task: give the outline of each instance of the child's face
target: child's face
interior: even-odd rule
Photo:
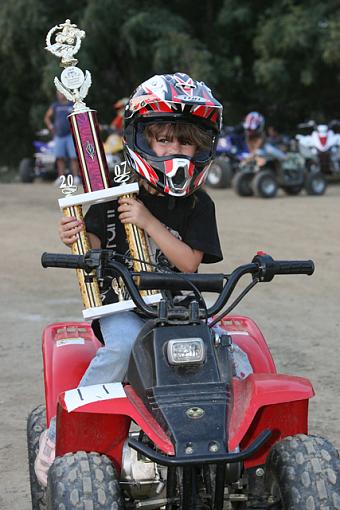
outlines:
[[[179,140],[177,137],[167,134],[167,128],[165,127],[164,129],[160,129],[158,133],[152,138],[151,143],[151,147],[158,157],[162,157],[177,154],[183,155],[189,157],[193,157],[197,149],[197,146],[184,139]]]

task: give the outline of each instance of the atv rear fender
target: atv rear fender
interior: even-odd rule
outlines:
[[[42,342],[46,407],[47,424],[49,425],[51,418],[56,415],[58,395],[67,390],[77,387],[92,358],[93,358],[97,350],[101,345],[95,336],[90,325],[85,322],[67,322],[62,323],[55,323],[47,326],[43,332]]]
[[[224,330],[231,336],[233,343],[237,344],[247,355],[254,373],[276,373],[276,368],[268,346],[260,330],[251,318],[240,316],[226,316],[220,323],[220,327]]]

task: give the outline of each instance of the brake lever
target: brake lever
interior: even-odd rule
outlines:
[[[97,269],[98,277],[102,279],[104,270],[103,269],[107,264],[109,260],[113,257],[113,251],[106,249],[91,249],[85,254],[84,259],[84,271],[88,273],[92,272],[92,271]]]

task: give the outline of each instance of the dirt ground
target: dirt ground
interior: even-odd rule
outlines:
[[[280,259],[314,259],[317,268],[313,276],[282,276],[267,284],[257,285],[235,311],[252,317],[262,330],[271,348],[279,371],[306,377],[312,380],[317,396],[312,400],[310,408],[310,431],[327,436],[340,448],[340,420],[339,397],[340,369],[339,307],[340,287],[339,269],[340,253],[339,219],[340,215],[340,186],[331,186],[324,197],[309,197],[303,194],[297,197],[280,196],[273,200],[237,197],[232,190],[218,190],[210,193],[215,201],[225,261],[213,267],[205,266],[209,270],[229,272],[237,265],[249,262],[257,250],[263,250]],[[44,269],[39,265],[42,251],[58,252],[65,251],[58,241],[56,224],[59,216],[57,200],[61,193],[50,184],[37,182],[32,185],[14,184],[0,184],[0,220],[2,247],[0,310],[1,318],[0,365],[0,475],[1,481],[0,510],[27,510],[31,509],[28,476],[25,430],[27,416],[31,409],[44,401],[41,351],[41,332],[46,325],[56,321],[81,320],[81,304],[75,272],[55,269]]]

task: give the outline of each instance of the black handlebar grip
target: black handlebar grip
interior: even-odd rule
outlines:
[[[252,262],[257,264],[259,268],[259,279],[263,282],[268,282],[272,280],[275,275],[303,274],[310,275],[314,273],[314,264],[312,260],[275,260],[269,255],[263,252],[258,252],[256,256],[254,257]]]
[[[275,275],[284,274],[300,274],[313,275],[315,267],[312,260],[308,260],[294,261],[284,260],[280,261],[274,260],[274,267],[273,267]]]
[[[193,284],[200,292],[215,292],[219,293],[222,291],[224,280],[224,274],[207,274],[185,273],[172,273],[142,272],[138,274],[138,287],[142,290],[163,290],[165,289],[173,291],[180,290],[193,290]]]
[[[67,268],[74,269],[84,269],[85,264],[84,255],[61,254],[47,253],[46,252],[42,254],[41,263],[44,268],[49,267]]]

